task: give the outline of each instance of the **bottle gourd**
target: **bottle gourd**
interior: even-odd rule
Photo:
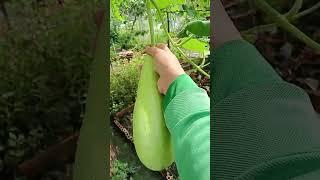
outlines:
[[[153,59],[147,55],[143,57],[144,61],[140,76],[139,84],[138,85],[137,96],[134,108],[133,117],[133,139],[136,152],[141,162],[148,168],[154,171],[160,171],[170,166],[173,161],[170,136],[169,132],[165,124],[162,104],[162,100],[163,96],[159,92],[157,86],[158,74],[154,71],[153,64]]]

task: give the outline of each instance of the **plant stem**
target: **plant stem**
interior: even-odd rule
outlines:
[[[176,48],[179,52],[180,53],[183,55],[187,62],[191,64],[193,66],[200,72],[209,78],[210,78],[210,75],[208,74],[200,67],[187,57],[180,48],[176,47]]]
[[[185,39],[181,42],[175,45],[178,47],[180,47],[187,42],[192,39],[192,36],[189,37]]]
[[[303,0],[295,0],[294,4],[290,10],[288,10],[290,11],[286,13],[285,16],[289,18],[287,19],[289,19],[293,16],[297,14],[300,10],[302,6],[303,2]]]
[[[200,67],[203,67],[206,59],[205,58],[205,53],[202,53],[203,57],[202,61],[200,65]]]
[[[154,28],[152,16],[151,9],[151,5],[149,1],[150,0],[146,0],[145,2],[146,4],[147,16],[149,24],[150,34],[151,44],[155,44],[155,41]]]
[[[320,8],[320,2],[319,2],[313,6],[312,7],[301,12],[296,14],[291,17],[288,17],[288,15],[289,11],[285,16],[288,18],[288,21],[293,21],[298,19],[313,12],[319,8]],[[276,27],[277,24],[275,23],[272,23],[268,24],[256,26],[247,30],[240,32],[244,34],[250,33],[254,33],[256,31],[262,31],[266,30],[270,28]]]
[[[303,11],[299,13],[294,16],[293,15],[293,19],[297,19],[309,14],[320,8],[320,2],[317,3],[313,6],[310,8]]]
[[[171,43],[175,46],[176,44],[172,39],[170,35],[167,31],[167,26],[160,12],[161,12],[158,6],[154,0],[150,0],[150,1],[154,6],[156,9],[158,15],[162,24],[163,28],[164,31],[168,38]]]
[[[306,44],[313,49],[318,52],[320,52],[320,44],[314,41],[309,37],[293,25],[282,15],[273,8],[267,3],[263,0],[256,0],[255,3],[258,8],[259,9],[266,14],[272,17],[277,25],[287,31]]]
[[[244,34],[253,33],[257,31],[264,31],[264,30],[276,27],[276,23],[273,23],[269,24],[256,26],[247,30],[241,32],[241,34]]]
[[[172,44],[179,52],[185,59],[185,60],[193,66],[200,72],[209,78],[210,78],[210,75],[208,74],[190,59],[186,56],[184,52],[179,48],[177,43],[173,41],[170,35],[167,31],[166,28],[167,30],[166,24],[162,16],[161,17],[161,12],[158,6],[154,0],[150,0],[152,4],[153,4],[157,11],[157,13],[159,17],[163,27],[162,29],[163,29],[169,40]]]
[[[201,67],[205,67],[211,64],[209,63],[206,64]]]

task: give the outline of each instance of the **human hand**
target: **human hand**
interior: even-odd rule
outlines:
[[[145,52],[152,57],[153,57],[154,61],[155,70],[159,75],[160,77],[157,83],[159,92],[163,94],[166,94],[168,88],[173,81],[180,75],[185,73],[178,60],[176,57],[165,44],[158,44],[154,46],[150,46],[145,49]]]

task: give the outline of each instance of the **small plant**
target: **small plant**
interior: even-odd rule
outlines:
[[[125,108],[129,105],[134,103],[137,89],[139,72],[139,64],[141,64],[141,62],[136,57],[129,62],[122,61],[120,60],[114,63],[112,67],[111,66],[110,83],[110,110],[111,114],[113,114]]]
[[[80,4],[74,0],[70,1],[63,7],[56,9],[48,4],[35,8],[31,5],[31,1],[10,1],[6,2],[10,14],[11,28],[2,34],[0,40],[0,123],[0,162],[0,177],[4,173],[12,173],[13,167],[25,160],[30,158],[61,139],[68,133],[72,133],[79,127],[87,90],[87,83],[90,71],[89,66],[93,59],[91,51],[95,28],[92,16],[93,7],[87,3]]]
[[[128,165],[129,164],[118,160],[115,160],[112,165],[112,168],[110,169],[111,173],[111,176],[112,180],[124,180],[129,179],[130,175],[134,174],[136,171],[136,167],[132,167]]]

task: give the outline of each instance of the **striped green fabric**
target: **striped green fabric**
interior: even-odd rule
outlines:
[[[229,42],[222,46],[214,50],[213,54],[211,91],[213,98],[211,103],[212,125],[211,133],[213,142],[211,151],[213,177],[215,180],[234,179],[270,179],[274,180],[281,179],[320,179],[319,173],[320,165],[320,121],[319,116],[314,110],[308,96],[301,88],[283,81],[261,55],[254,46],[245,41],[239,40]]]
[[[188,75],[185,74],[178,77],[170,86],[164,99],[165,119],[166,123],[171,135],[173,146],[173,151],[179,174],[181,180],[208,180],[210,172],[210,116],[210,100],[206,92],[197,86]]]

